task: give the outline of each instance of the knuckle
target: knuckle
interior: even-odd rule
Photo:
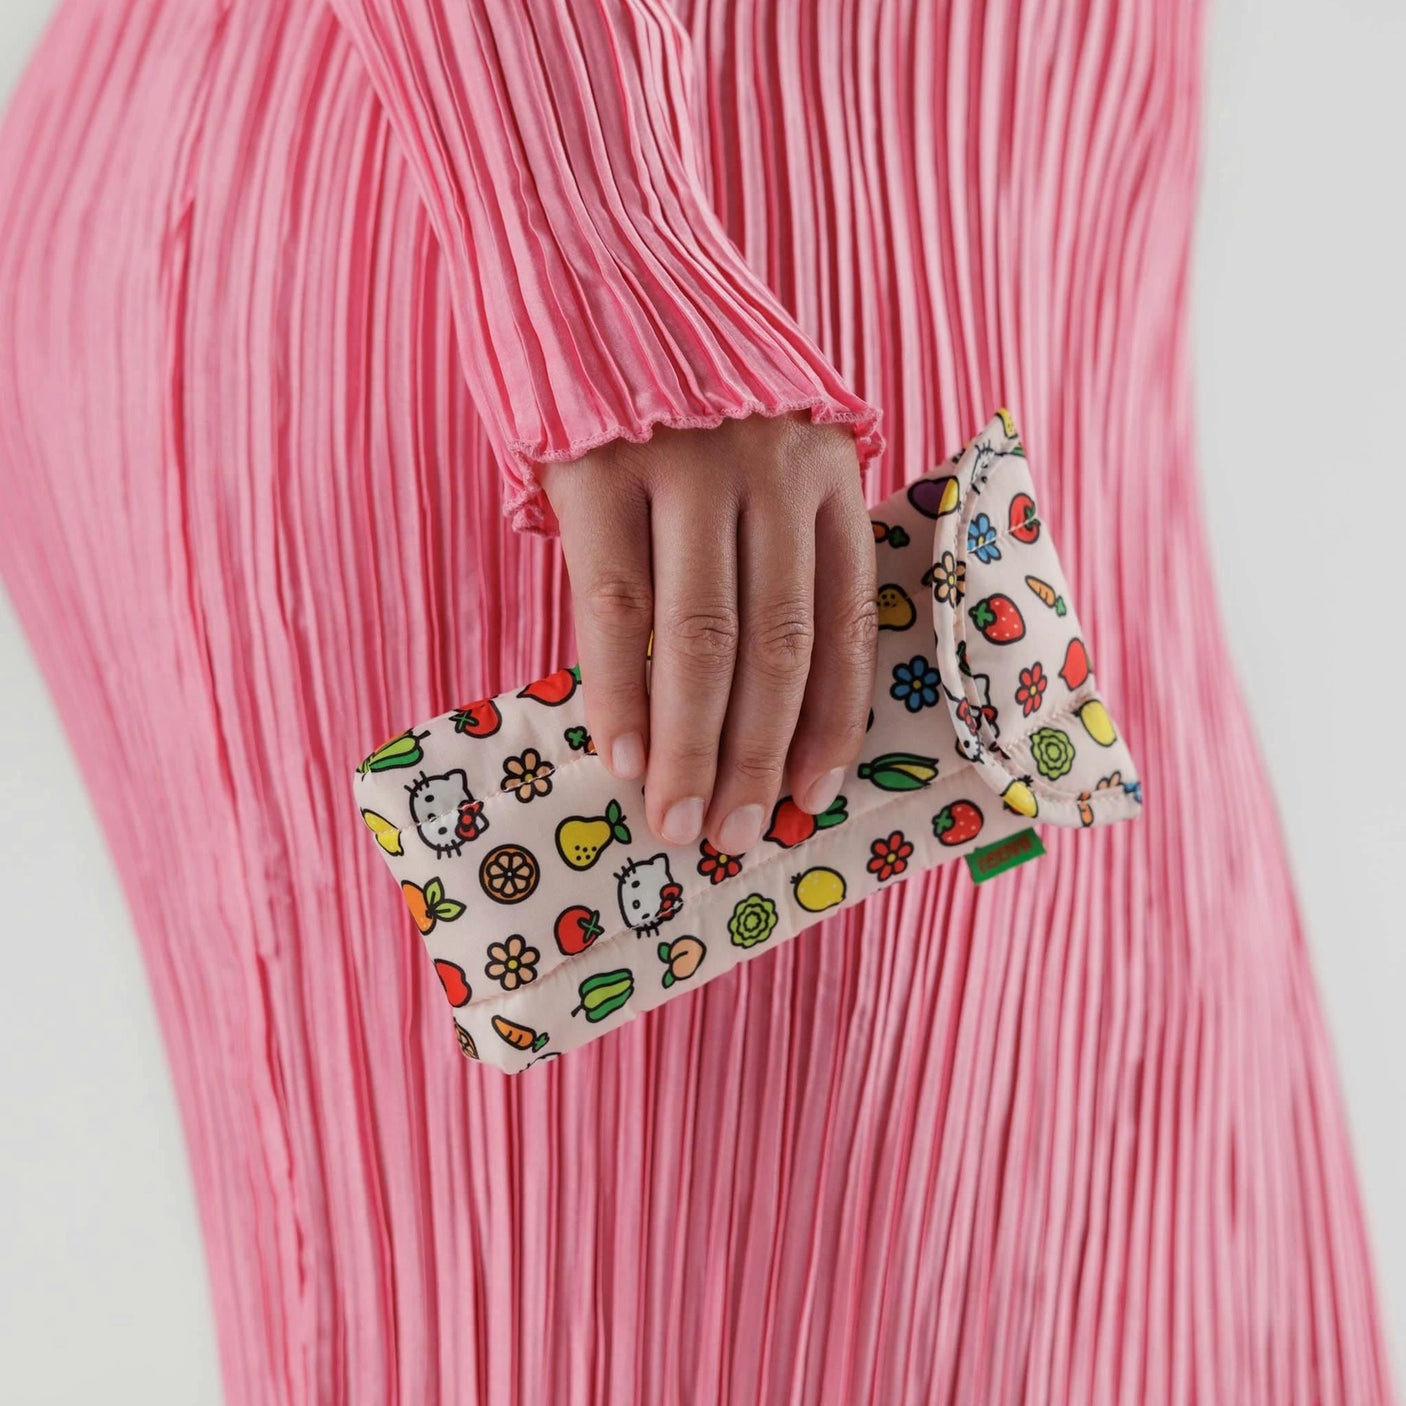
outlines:
[[[717,749],[715,740],[705,739],[681,740],[669,744],[660,759],[662,772],[674,778],[696,778],[709,776],[715,768]]]
[[[839,611],[837,621],[837,644],[852,658],[863,661],[876,651],[879,616],[879,608],[876,594],[868,593],[850,602]]]
[[[767,612],[750,633],[748,656],[749,666],[774,679],[792,680],[807,673],[815,638],[815,627],[809,609],[798,602],[784,604]]]
[[[669,612],[664,625],[668,648],[690,663],[710,668],[729,667],[736,651],[739,633],[738,613],[735,607],[722,604],[708,606],[690,605]]]
[[[590,582],[583,593],[582,602],[592,619],[603,628],[618,633],[642,633],[648,630],[653,616],[653,603],[648,585],[633,577],[622,575],[600,577]]]
[[[783,759],[780,754],[756,749],[745,749],[729,759],[728,769],[736,780],[744,784],[748,790],[775,791],[780,779]]]

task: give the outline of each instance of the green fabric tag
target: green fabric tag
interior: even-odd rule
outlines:
[[[989,845],[975,849],[966,858],[973,881],[977,884],[1044,854],[1044,847],[1033,827],[1027,829]]]

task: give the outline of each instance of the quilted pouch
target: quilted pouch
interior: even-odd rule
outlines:
[[[1090,658],[1047,527],[1039,515],[1024,450],[1003,410],[962,452],[872,510],[881,585],[878,663],[866,744],[833,806],[813,817],[782,797],[760,842],[742,856],[660,844],[644,823],[643,782],[618,782],[594,755],[575,667],[434,718],[386,742],[358,765],[354,781],[355,802],[401,889],[451,1005],[458,1045],[465,1055],[514,1073],[567,1052],[777,946],[827,915],[938,864],[966,857],[977,880],[1041,850],[1036,824],[1085,827],[1133,817],[1142,803],[1133,761],[1096,689]]]

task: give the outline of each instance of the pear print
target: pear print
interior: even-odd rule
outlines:
[[[594,865],[605,848],[614,841],[629,844],[631,836],[618,800],[611,799],[604,815],[593,817],[570,816],[560,822],[556,830],[556,847],[563,860],[571,867],[578,870],[586,870]]]

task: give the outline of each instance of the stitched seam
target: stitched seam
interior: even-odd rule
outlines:
[[[573,967],[575,959],[572,955],[541,977],[511,991],[501,990],[453,1009],[457,1011],[482,1010],[494,1003],[514,999],[525,990],[544,990],[547,983]],[[778,847],[776,853],[769,855],[759,863],[716,885],[710,884],[706,892],[710,894],[733,886],[740,895],[743,890],[742,886],[760,871],[767,869],[789,856],[797,856],[810,841],[805,841],[800,845],[785,849]],[[844,824],[848,825],[912,801],[921,793],[915,791],[886,793],[878,791],[879,800],[867,809],[855,811]],[[596,940],[586,951],[593,952],[616,949],[626,936],[642,937],[636,930],[628,926],[615,928],[608,936]],[[978,769],[971,763],[961,760],[955,777]],[[895,878],[909,878],[933,868],[942,867],[940,863],[911,871]],[[796,928],[792,936],[815,924],[808,922]],[[953,847],[953,858],[963,853],[962,847]],[[814,914],[815,923],[822,920],[827,914]],[[800,860],[801,864],[809,864],[810,860]],[[937,782],[949,779],[938,776]],[[774,901],[785,902],[783,897]]]
[[[501,803],[511,798],[518,806],[530,805],[531,801],[519,801],[515,793],[501,787],[487,792],[480,796],[475,796],[474,800],[487,812],[490,800],[494,802],[495,813],[499,808]],[[423,773],[434,775],[444,775],[446,772],[429,772],[425,766],[420,765],[417,770],[410,768],[392,768],[382,772],[355,772],[358,788],[370,778],[388,775],[390,771],[404,770],[407,774],[417,775]],[[578,755],[573,750],[572,755],[561,763],[551,762],[553,769],[551,775],[554,782],[556,777],[567,768],[589,760],[600,760],[591,754],[583,752]],[[421,727],[430,727],[449,718],[455,710],[451,710],[432,719]],[[474,739],[467,734],[460,733],[455,729],[455,735],[473,741],[489,742],[492,738]],[[407,814],[405,828],[417,829],[417,823]],[[449,766],[449,770],[462,769],[468,774],[470,767],[456,764]],[[527,742],[522,750],[538,750],[540,756],[542,750]],[[545,795],[551,795],[547,793],[534,793],[533,800],[545,799]],[[517,695],[501,694],[488,701],[496,701],[500,698]],[[431,819],[441,819],[445,816],[435,816],[418,823],[427,823]],[[408,799],[409,787],[406,785],[407,805],[408,810]],[[520,757],[521,751],[509,755]],[[383,746],[396,739],[390,738]],[[422,728],[408,729],[417,732]],[[585,727],[584,720],[580,726]],[[563,745],[567,745],[563,738]]]
[[[966,499],[951,549],[957,561],[966,565],[971,554],[966,546],[967,531],[981,495],[972,490],[969,479]],[[1061,804],[1077,804],[1082,794],[1059,788],[1042,776],[1031,775],[1028,782],[1037,796]],[[994,772],[1012,781],[1024,778],[983,744],[984,763]],[[1136,807],[1137,803],[1131,795],[1104,790],[1100,806],[1107,811]],[[955,654],[960,654],[958,647],[969,643],[961,606],[950,611]],[[963,695],[969,707],[979,709],[980,701],[970,676],[958,669]],[[1076,710],[1072,698],[1061,711],[1044,720],[1040,727],[1064,716],[1073,716]],[[1026,731],[1004,745],[1015,747],[1026,744],[1037,728],[1029,727]],[[1012,535],[1009,527],[994,539],[998,542]],[[1092,806],[1097,792],[1091,792],[1085,804]],[[1096,696],[1090,688],[1083,702]],[[1022,456],[1004,455],[1001,457],[1018,458]],[[987,479],[989,486],[995,470]],[[982,763],[972,763],[974,767],[980,768]]]

